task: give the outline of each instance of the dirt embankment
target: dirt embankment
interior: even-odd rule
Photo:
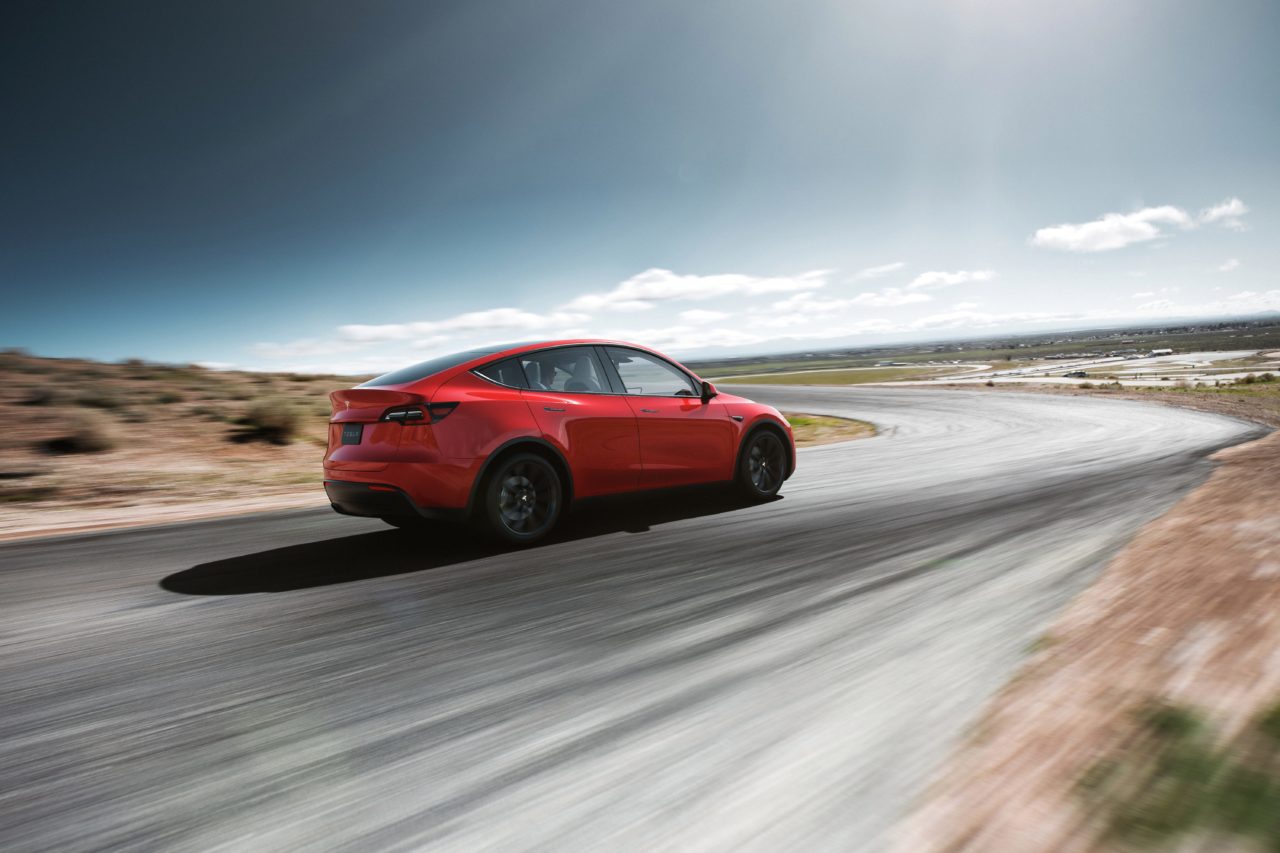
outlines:
[[[899,836],[899,851],[1083,851],[1130,848],[1138,842],[1176,842],[1191,850],[1238,849],[1280,841],[1280,801],[1280,742],[1248,753],[1261,719],[1274,729],[1280,697],[1280,432],[1214,455],[1220,465],[1210,479],[1164,516],[1147,526],[1051,627],[1023,669],[999,695],[937,779]],[[1219,395],[1133,395],[1245,417],[1280,426],[1280,410],[1269,401]],[[1187,720],[1186,730],[1202,726],[1204,744],[1195,747],[1150,730],[1149,708],[1165,708],[1158,720]],[[1090,780],[1104,770],[1122,781],[1088,793]]]

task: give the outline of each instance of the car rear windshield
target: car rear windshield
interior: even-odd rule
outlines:
[[[487,354],[501,351],[496,349],[476,349],[442,356],[387,373],[365,382],[356,387],[376,387],[390,385],[399,385],[417,381],[436,373],[459,365]]]

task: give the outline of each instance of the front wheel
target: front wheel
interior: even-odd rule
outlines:
[[[750,436],[740,455],[736,480],[740,490],[749,497],[756,500],[766,500],[776,495],[785,479],[787,466],[787,454],[781,438],[771,430],[762,429]]]
[[[554,527],[560,515],[563,501],[561,480],[553,465],[541,456],[531,453],[519,453],[499,462],[487,479],[484,492],[483,516],[490,531],[498,537],[513,544],[529,544],[542,538]]]

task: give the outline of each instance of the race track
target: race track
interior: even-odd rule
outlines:
[[[207,849],[680,850],[878,849],[928,775],[1057,611],[1136,530],[1209,473],[1206,453],[1262,432],[1219,416],[1116,400],[956,390],[773,388],[732,389],[791,410],[858,416],[882,427],[878,438],[802,451],[797,473],[774,503],[746,508],[715,490],[611,502],[583,510],[551,545],[513,554],[450,531],[424,538],[325,511],[299,511],[0,545],[0,848],[10,850]]]

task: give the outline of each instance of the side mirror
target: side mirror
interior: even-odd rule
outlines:
[[[719,394],[712,383],[704,381],[702,384],[701,398],[703,403],[706,403]]]

